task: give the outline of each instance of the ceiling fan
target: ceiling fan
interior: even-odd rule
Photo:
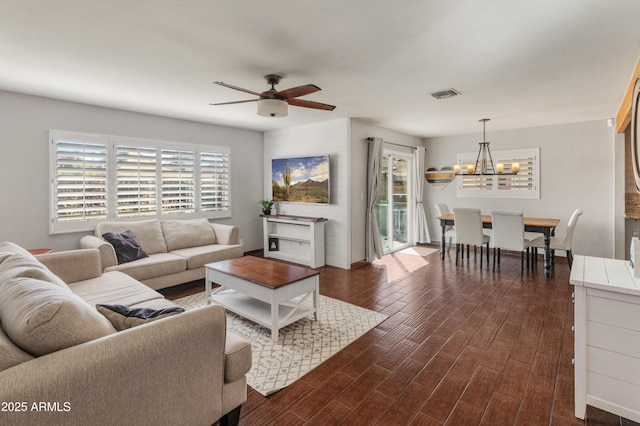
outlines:
[[[317,102],[299,99],[298,97],[310,94],[322,90],[314,84],[308,84],[279,91],[275,89],[275,85],[279,84],[282,76],[274,74],[269,74],[264,77],[269,85],[271,85],[271,89],[261,93],[231,85],[218,81],[214,83],[225,87],[255,95],[258,99],[253,99],[220,103],[212,103],[209,105],[225,105],[252,102],[257,102],[258,115],[270,117],[284,117],[288,115],[288,105],[331,111],[335,109],[335,106]]]

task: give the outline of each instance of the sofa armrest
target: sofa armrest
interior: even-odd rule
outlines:
[[[218,305],[210,305],[116,333],[112,335],[40,357],[0,372],[0,401],[25,403],[26,411],[2,412],[3,423],[15,425],[30,424],[93,424],[100,418],[103,422],[134,424],[212,424],[222,416],[222,398],[224,375],[224,356],[226,325],[224,309]],[[43,410],[42,403],[49,404]]]
[[[237,226],[221,224],[217,223],[210,223],[215,233],[217,242],[218,244],[229,245],[238,244],[239,230]]]
[[[100,254],[101,264],[102,270],[103,270],[110,266],[114,266],[118,264],[116,254],[113,246],[109,243],[95,236],[91,235],[87,235],[80,238],[80,248],[86,249],[90,248],[94,248],[99,250]]]
[[[97,249],[81,249],[79,250],[73,250],[37,255],[36,258],[52,272],[60,278],[66,283],[71,283],[83,280],[99,277],[102,273],[100,255]]]

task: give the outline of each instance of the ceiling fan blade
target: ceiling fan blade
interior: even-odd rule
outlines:
[[[210,103],[210,105],[215,105],[213,106],[222,105],[236,104],[243,103],[252,102],[256,102],[259,100],[257,99],[250,99],[252,100],[233,101],[229,102],[217,103]]]
[[[258,96],[261,96],[262,94],[257,92],[231,85],[227,84],[223,82],[216,81],[214,83],[228,88],[244,92]]]
[[[317,102],[305,100],[297,99],[288,99],[287,102],[291,105],[302,107],[317,109],[332,111],[336,108],[335,106]]]
[[[302,96],[322,90],[317,86],[313,84],[308,84],[306,85],[300,86],[283,90],[276,93],[279,96],[281,96],[286,99],[290,99]]]

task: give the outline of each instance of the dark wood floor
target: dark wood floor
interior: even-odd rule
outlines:
[[[242,408],[240,425],[455,425],[630,425],[635,423],[590,407],[586,423],[574,417],[573,392],[573,309],[568,264],[558,261],[549,279],[543,276],[542,265],[520,277],[520,256],[503,256],[499,271],[492,272],[472,259],[456,266],[453,256],[440,260],[438,253],[422,256],[401,253],[387,256],[375,264],[362,263],[349,270],[330,267],[319,268],[321,294],[387,314],[387,320],[289,387],[266,398],[249,388],[248,399]]]

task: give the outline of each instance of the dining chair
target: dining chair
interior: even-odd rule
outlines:
[[[534,240],[540,237],[544,238],[544,233],[538,232],[529,232],[525,231],[524,236],[525,240],[528,240],[530,244],[531,263],[531,267],[533,268],[537,266],[537,258],[538,254],[537,251],[531,244]]]
[[[494,253],[493,258],[493,270],[495,271],[496,261],[499,265],[501,250],[519,251],[521,254],[521,276],[524,272],[525,251],[527,259],[527,268],[529,268],[529,248],[532,242],[525,238],[523,213],[520,211],[491,211],[492,220],[493,240]]]
[[[571,269],[573,260],[572,245],[572,241],[575,227],[579,218],[584,212],[580,209],[576,209],[570,217],[567,226],[566,232],[564,236],[551,236],[550,239],[549,248],[552,253],[551,258],[553,263],[555,254],[555,250],[565,250],[569,268]],[[539,237],[531,242],[531,246],[535,248],[537,254],[537,249],[542,247],[543,251],[545,246],[544,241],[544,237]]]
[[[449,243],[448,242],[447,252],[449,252],[456,236],[454,226],[450,225],[445,225],[445,239],[448,239]],[[451,213],[447,204],[435,204],[435,207],[438,217],[443,216],[449,215]]]
[[[464,250],[464,245],[478,247],[480,248],[480,265],[482,268],[483,258],[483,245],[486,245],[487,251],[487,268],[489,265],[489,249],[490,237],[483,233],[482,217],[480,209],[458,208],[453,208],[455,226],[456,244],[456,264],[458,264],[458,257],[460,250]]]

